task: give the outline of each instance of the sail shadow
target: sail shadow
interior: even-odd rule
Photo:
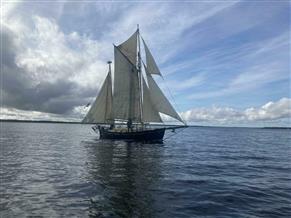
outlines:
[[[94,193],[94,197],[90,199],[89,215],[92,217],[152,217],[156,210],[154,202],[153,190],[161,177],[161,172],[160,168],[163,150],[162,146],[132,142],[104,140],[99,140],[94,142],[85,142],[88,157],[87,168],[90,182],[102,187],[100,191]]]

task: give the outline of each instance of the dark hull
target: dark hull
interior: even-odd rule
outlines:
[[[100,139],[110,139],[125,140],[144,141],[162,141],[165,133],[165,128],[162,128],[150,130],[135,131],[129,132],[119,132],[111,131],[107,129],[103,128],[100,128],[99,131],[100,135]]]

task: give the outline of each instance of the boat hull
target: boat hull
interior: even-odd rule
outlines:
[[[124,140],[143,141],[162,141],[165,133],[165,128],[154,129],[150,130],[134,131],[129,131],[124,132],[116,131],[112,131],[108,129],[103,128],[99,128],[100,139],[111,139]]]

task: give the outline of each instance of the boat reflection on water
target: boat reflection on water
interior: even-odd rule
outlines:
[[[152,217],[155,212],[155,204],[154,187],[156,188],[161,177],[160,164],[163,148],[162,144],[145,144],[134,142],[103,140],[97,140],[93,142],[85,142],[88,153],[88,164],[89,181],[97,184],[98,188],[94,197],[90,199],[89,215],[96,217]]]

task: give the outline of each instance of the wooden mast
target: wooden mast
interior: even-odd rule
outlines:
[[[142,89],[142,79],[141,62],[141,57],[140,50],[141,52],[140,45],[140,37],[139,28],[139,24],[137,24],[137,30],[138,36],[137,34],[138,52],[137,68],[138,70],[139,86],[139,93],[140,93],[139,97],[140,113],[140,121],[142,125],[143,128],[143,111],[142,98],[143,94]]]
[[[111,65],[112,61],[107,61],[108,65],[109,65],[109,69],[108,74],[110,78],[110,82],[111,84],[110,88],[109,86],[107,86],[106,95],[106,104],[105,108],[106,106],[105,113],[105,123],[107,123],[106,117],[107,119],[107,112],[108,114],[107,110],[108,102],[107,103],[108,99],[108,95],[109,91],[113,92],[111,91],[113,90],[108,90],[109,88],[112,89],[112,80],[111,69]],[[110,115],[113,120],[109,120],[109,122],[113,122],[114,125],[114,118],[112,116],[112,112],[111,110],[111,115]],[[112,96],[109,97],[112,98]],[[112,102],[112,99],[111,100]]]

